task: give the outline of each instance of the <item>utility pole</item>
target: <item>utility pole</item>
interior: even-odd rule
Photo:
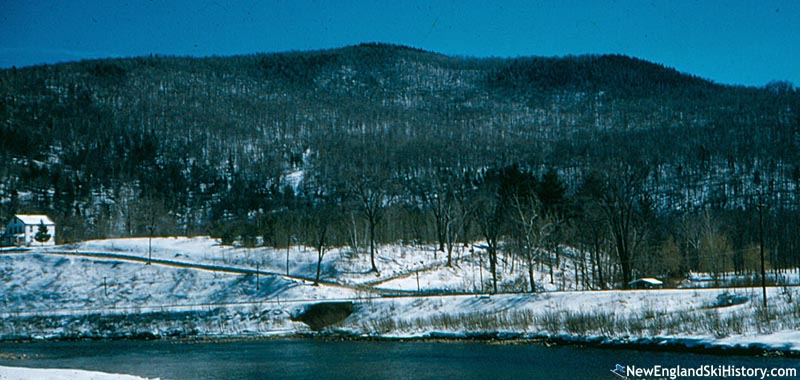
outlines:
[[[479,254],[479,273],[480,275],[479,280],[480,278],[481,293],[484,293],[484,284],[482,266],[482,255]]]
[[[291,245],[292,244],[288,244],[287,246],[286,253],[286,260],[285,264],[286,276],[288,276],[290,275],[289,270],[289,256]]]
[[[419,266],[415,271],[416,280],[417,290],[418,294],[421,290],[420,285],[419,272],[424,266],[424,262],[420,260],[419,265]]]
[[[147,265],[151,265],[152,257],[152,237],[154,229],[154,227],[152,224],[147,227],[149,232],[148,239],[148,260]]]
[[[768,309],[766,286],[766,280],[764,244],[763,212],[764,205],[762,200],[759,198],[758,210],[759,208],[759,226],[760,248],[761,275],[761,280],[763,296],[763,305],[766,311],[767,307]]]

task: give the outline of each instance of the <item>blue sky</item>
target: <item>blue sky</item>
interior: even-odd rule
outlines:
[[[154,0],[0,0],[0,67],[22,66],[103,57],[126,57],[152,54],[204,56],[334,48],[364,42],[385,42],[407,45],[450,55],[485,57],[548,56],[618,53],[650,60],[721,83],[761,86],[772,80],[788,80],[800,86],[800,1],[792,0],[550,0],[373,1],[340,0],[336,1],[291,0],[250,1]]]

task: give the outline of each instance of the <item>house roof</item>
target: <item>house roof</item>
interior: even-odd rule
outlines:
[[[38,225],[42,223],[46,225],[54,225],[55,223],[46,215],[34,215],[18,214],[14,216],[19,219],[26,225]]]
[[[629,282],[629,284],[639,283],[640,282],[647,283],[651,285],[661,285],[664,283],[663,282],[654,278],[641,278],[636,280]]]

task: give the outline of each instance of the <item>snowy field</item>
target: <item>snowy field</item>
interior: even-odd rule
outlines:
[[[499,265],[501,289],[517,293],[491,295],[462,294],[431,296],[435,292],[462,293],[488,291],[490,276],[486,260],[468,248],[455,251],[453,267],[445,266],[446,257],[427,246],[384,246],[375,258],[381,273],[369,272],[369,255],[332,248],[322,261],[322,284],[315,286],[317,251],[302,246],[283,249],[220,246],[213,238],[152,238],[152,250],[148,238],[91,241],[75,245],[0,252],[0,315],[6,323],[0,324],[0,340],[15,339],[162,337],[257,337],[309,332],[308,326],[290,319],[308,304],[324,300],[352,300],[356,306],[352,315],[333,329],[350,335],[392,337],[468,336],[490,333],[506,336],[604,340],[612,342],[680,342],[685,345],[768,348],[800,352],[800,291],[792,287],[769,287],[769,310],[762,309],[760,288],[740,288],[731,291],[746,303],[720,308],[721,289],[677,289],[642,291],[575,291],[575,268],[567,255],[550,279],[549,267],[536,268],[537,294],[519,293],[527,288],[527,275],[523,264],[503,259]],[[154,261],[145,265],[150,253]]]
[[[148,238],[142,238],[90,241],[68,247],[80,251],[96,251],[126,253],[147,256],[148,252],[155,258],[247,268],[282,274],[287,274],[287,253],[288,255],[288,275],[312,279],[316,276],[317,252],[312,247],[294,246],[288,249],[278,249],[262,247],[252,249],[218,245],[216,240],[205,237],[187,238],[153,238],[151,251]],[[440,252],[434,260],[434,251],[429,247],[386,246],[382,248],[375,259],[381,275],[371,272],[367,253],[352,255],[349,250],[335,248],[329,250],[325,255],[321,271],[321,279],[348,285],[357,285],[366,284],[400,276],[430,265],[444,264],[445,259]]]
[[[381,247],[376,255],[376,265],[381,273],[370,272],[369,253],[361,252],[355,256],[349,249],[334,248],[327,251],[322,262],[321,279],[349,286],[364,285],[374,286],[382,289],[416,291],[419,276],[419,290],[458,292],[480,292],[482,283],[489,281],[489,263],[477,254],[481,248],[455,248],[453,254],[453,268],[446,267],[446,254],[435,250],[432,246],[389,245]],[[150,254],[155,258],[253,269],[287,275],[287,253],[289,258],[288,275],[313,280],[316,274],[317,252],[312,247],[294,246],[288,249],[276,249],[267,247],[245,248],[219,245],[216,240],[206,237],[152,238],[152,250],[148,238],[119,239],[90,241],[65,247],[71,250],[93,252],[112,252],[135,255],[145,258]],[[536,270],[537,285],[544,291],[583,289],[575,287],[573,262],[565,256],[560,266],[554,269],[554,281],[550,281],[549,270]],[[526,282],[527,278],[521,261],[514,262],[500,254],[499,271],[501,275],[501,285],[509,286]]]
[[[140,262],[47,254],[28,252],[2,255],[0,270],[0,302],[3,312],[12,314],[17,313],[63,312],[76,311],[87,312],[154,307],[165,308],[198,305],[219,305],[253,303],[269,300],[311,300],[333,298],[354,298],[354,290],[342,287],[311,286],[305,281],[273,275],[266,275],[256,276],[160,265],[145,265]]]

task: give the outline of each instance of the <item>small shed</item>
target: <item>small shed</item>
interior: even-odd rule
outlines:
[[[3,245],[30,246],[37,245],[50,246],[55,245],[56,231],[56,224],[46,215],[38,215],[16,214],[6,226],[3,236]]]
[[[653,278],[640,278],[635,280],[628,283],[629,289],[659,289],[663,287],[663,282],[657,279]]]

